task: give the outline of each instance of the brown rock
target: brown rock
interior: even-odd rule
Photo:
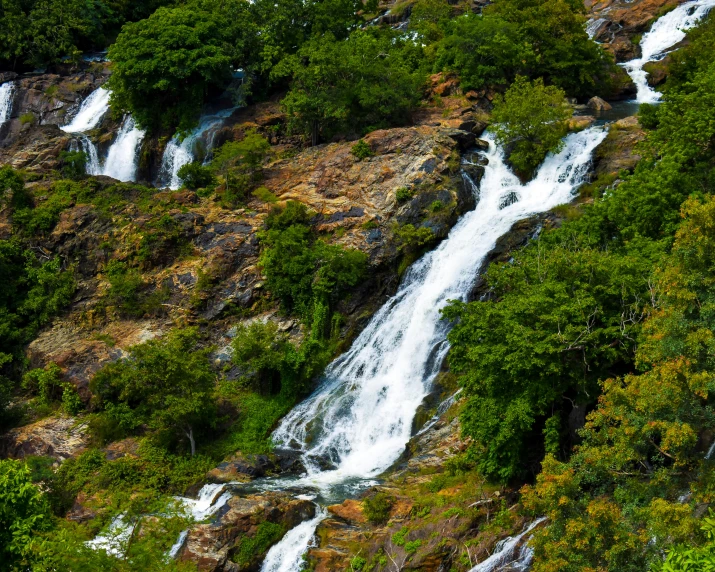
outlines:
[[[303,521],[312,518],[315,514],[315,505],[308,501],[296,499],[284,493],[265,493],[244,497],[233,497],[228,502],[226,511],[214,523],[197,525],[189,531],[184,545],[179,555],[180,560],[194,562],[201,572],[233,572],[256,569],[268,550],[252,554],[251,562],[235,563],[230,559],[238,549],[243,538],[255,536],[259,525],[264,522],[268,522],[280,525],[287,531]]]
[[[595,96],[588,101],[587,106],[589,108],[598,111],[607,111],[612,109],[612,106],[607,102],[601,98],[597,96]]]
[[[86,449],[89,441],[88,428],[85,423],[81,423],[72,417],[50,417],[20,428],[11,430],[0,438],[0,457],[6,457],[20,459],[30,456],[49,456],[60,462],[78,455]]]
[[[229,459],[223,462],[213,469],[207,474],[207,478],[219,482],[246,481],[264,476],[275,469],[275,465],[267,455],[245,455],[239,452]]]

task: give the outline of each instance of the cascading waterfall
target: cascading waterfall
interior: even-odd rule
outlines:
[[[691,0],[681,5],[657,20],[643,37],[640,43],[641,51],[641,57],[622,64],[624,68],[637,86],[637,103],[657,103],[660,99],[661,95],[649,86],[647,81],[648,73],[642,68],[649,62],[657,61],[665,56],[668,50],[682,41],[686,36],[686,32],[696,26],[708,13],[715,5],[715,0]]]
[[[65,126],[60,128],[67,133],[83,133],[94,129],[100,122],[109,110],[109,91],[102,87],[100,87],[89,95],[82,103],[77,113],[73,118],[71,122]]]
[[[470,570],[470,572],[496,572],[505,566],[510,564],[510,570],[519,571],[524,571],[529,569],[533,559],[533,551],[528,545],[528,538],[524,544],[523,540],[528,535],[540,524],[547,519],[541,518],[533,522],[521,533],[514,537],[509,537],[501,541],[496,545],[494,553],[487,559]]]
[[[302,568],[304,552],[310,547],[317,526],[327,515],[327,511],[320,509],[314,518],[300,524],[289,531],[279,544],[274,545],[268,552],[261,568],[261,572],[293,572]]]
[[[450,324],[441,319],[440,310],[451,300],[465,300],[473,285],[481,264],[501,236],[507,233],[516,222],[570,201],[576,188],[585,180],[593,151],[606,137],[605,129],[593,127],[567,137],[560,153],[548,156],[533,181],[523,185],[505,164],[503,153],[489,137],[488,164],[479,189],[479,201],[475,210],[464,215],[437,249],[427,254],[410,268],[397,293],[378,312],[347,352],[328,367],[321,385],[312,396],[292,410],[272,436],[277,445],[301,451],[307,475],[290,484],[315,487],[325,494],[351,480],[369,479],[382,473],[397,460],[411,436],[412,423],[418,408],[430,390],[448,349],[446,338]],[[295,558],[297,538],[286,537],[272,549],[271,560],[264,563],[263,572],[298,572],[302,561]],[[305,552],[320,520],[320,515],[302,526],[300,554]],[[323,470],[327,461],[332,467]]]
[[[15,86],[13,82],[6,82],[0,86],[0,125],[1,125],[9,120],[12,109],[13,98]]]
[[[234,109],[227,109],[215,114],[202,116],[198,127],[182,140],[178,135],[173,137],[167,145],[162,158],[162,162],[157,180],[156,186],[175,190],[180,188],[181,184],[178,174],[181,167],[195,160],[195,147],[200,144],[204,146],[204,151],[208,152],[212,149],[217,128],[221,126],[225,119],[231,115]]]
[[[120,129],[115,140],[109,149],[107,157],[101,174],[111,177],[124,182],[127,182],[136,180],[138,165],[138,151],[145,135],[144,131],[137,128],[134,119],[128,114],[124,119]]]
[[[110,92],[101,86],[89,95],[82,103],[77,113],[69,124],[60,128],[65,132],[77,135],[77,144],[73,144],[73,150],[78,145],[87,156],[86,172],[90,175],[105,175],[126,182],[135,180],[138,167],[138,150],[144,137],[145,132],[137,128],[131,115],[125,117],[115,140],[110,147],[103,166],[99,158],[96,145],[85,133],[96,128],[109,110]]]

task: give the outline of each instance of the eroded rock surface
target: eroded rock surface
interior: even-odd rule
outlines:
[[[29,456],[41,456],[50,457],[59,462],[78,455],[86,449],[89,441],[88,426],[72,417],[50,417],[26,426],[11,430],[0,437],[0,458],[7,458],[22,459]]]

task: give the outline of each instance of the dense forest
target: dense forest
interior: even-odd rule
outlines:
[[[451,328],[444,375],[462,390],[456,406],[465,448],[450,462],[449,479],[511,490],[521,517],[549,519],[533,535],[534,572],[715,570],[715,485],[712,460],[715,339],[710,305],[715,299],[715,15],[705,20],[669,58],[662,103],[640,105],[637,125],[644,133],[636,168],[598,177],[582,188],[576,204],[558,208],[559,218],[487,270],[477,300],[450,302],[441,314]],[[296,199],[280,200],[264,184],[267,164],[276,156],[268,136],[251,128],[240,140],[223,141],[206,160],[188,162],[179,172],[183,189],[224,212],[250,212],[255,200],[268,212],[257,235],[262,298],[249,309],[234,309],[229,361],[217,365],[209,320],[176,319],[166,335],[135,343],[99,368],[82,391],[66,380],[60,364],[30,364],[26,347],[86,295],[88,287],[78,268],[42,247],[72,207],[89,204],[106,226],[134,217],[146,217],[145,227],[121,245],[106,231],[100,302],[82,310],[82,320],[136,320],[165,315],[169,293],[146,282],[147,271],[197,255],[157,190],[139,183],[123,184],[86,175],[88,155],[75,147],[61,152],[61,169],[42,176],[6,165],[0,168],[0,208],[10,232],[0,235],[0,426],[5,431],[54,415],[78,417],[89,426],[90,447],[59,464],[44,456],[0,460],[0,570],[197,570],[196,562],[164,556],[192,519],[170,510],[175,497],[204,482],[205,475],[231,454],[266,455],[274,449],[270,434],[282,417],[312,392],[329,362],[346,351],[370,315],[352,323],[344,308],[377,273],[368,254],[319,228],[322,215]],[[402,29],[377,21],[381,7],[372,0],[202,0],[142,2],[91,0],[0,0],[0,71],[61,73],[81,68],[85,53],[107,51],[112,120],[130,114],[149,136],[164,141],[193,133],[207,104],[221,96],[246,109],[276,101],[285,117],[284,135],[296,143],[288,158],[320,144],[349,141],[351,161],[367,163],[377,151],[365,141],[375,131],[412,125],[415,113],[445,105],[429,86],[434,74],[453,79],[461,92],[486,102],[482,119],[521,181],[530,180],[549,153],[559,152],[573,126],[573,107],[595,96],[622,99],[628,77],[610,53],[586,34],[586,12],[581,0],[497,0],[476,11],[466,4],[434,0],[397,3],[390,12],[410,15]],[[409,265],[445,238],[427,225],[394,223],[394,276],[405,278]],[[117,515],[146,517],[123,555],[87,543]],[[258,569],[253,554],[263,553],[286,533],[279,525],[264,521],[237,549],[233,562]],[[367,521],[384,524],[395,502],[381,492],[364,502]],[[208,267],[199,273],[190,309],[204,311],[205,295],[221,278]],[[66,518],[79,498],[110,508],[88,523]],[[300,338],[275,321],[247,320],[273,307],[282,319],[301,325]],[[387,559],[368,562],[359,552],[350,557],[353,570],[392,569]],[[128,439],[139,444],[133,454],[111,459],[104,447]],[[397,189],[397,205],[410,204],[416,190]],[[446,221],[444,198],[424,207]],[[461,177],[457,153],[443,177]],[[605,146],[619,128],[612,125]]]

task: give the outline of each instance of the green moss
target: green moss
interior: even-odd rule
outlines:
[[[257,560],[274,544],[284,535],[285,531],[284,527],[278,524],[267,522],[263,522],[258,525],[255,535],[252,537],[242,537],[232,557],[232,560],[242,566],[246,566]]]

